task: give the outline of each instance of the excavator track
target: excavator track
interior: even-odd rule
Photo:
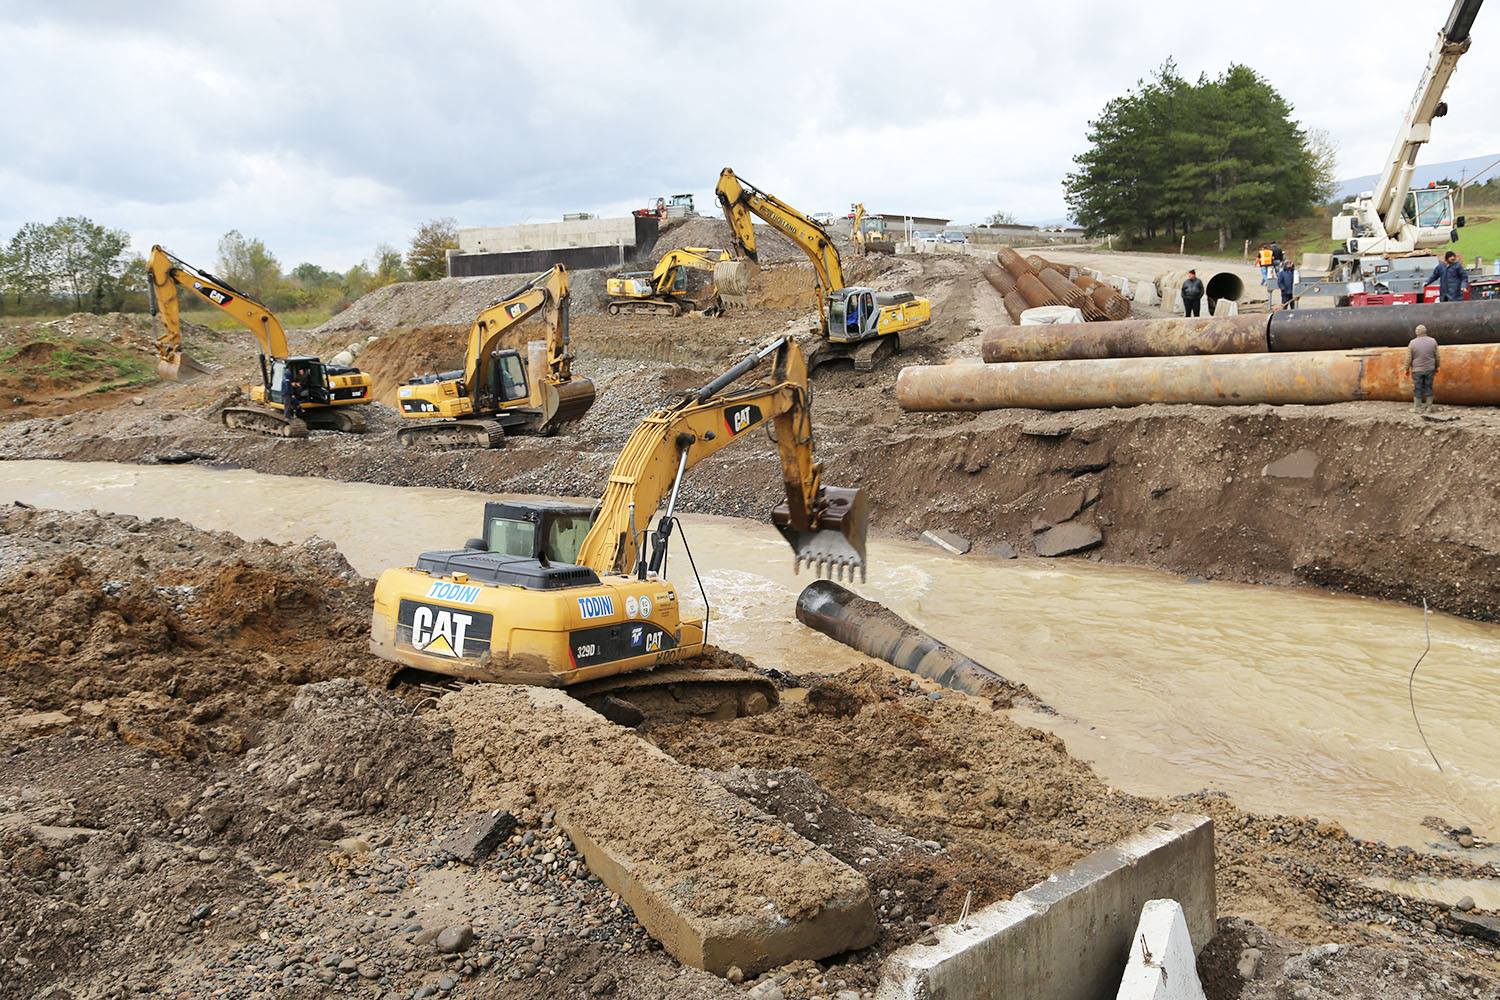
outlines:
[[[487,420],[454,420],[450,421],[439,421],[401,428],[396,432],[399,443],[407,447],[439,449],[456,448],[473,448],[478,449],[499,448],[504,446],[505,431],[501,424]]]
[[[366,430],[366,425],[362,418],[345,408],[330,408],[304,412],[304,420],[311,430],[330,430],[343,433],[360,434]]]
[[[880,363],[900,350],[899,334],[888,334],[883,336],[855,342],[839,342],[828,340],[821,340],[807,352],[808,369],[810,374],[820,366],[840,361],[852,361],[855,371],[864,372],[873,371]]]
[[[730,668],[677,665],[644,672],[629,673],[571,686],[567,690],[574,697],[615,721],[625,724],[634,724],[644,718],[659,720],[691,717],[715,720],[726,720],[762,714],[779,704],[779,693],[769,678],[752,672]]]
[[[288,419],[283,415],[274,411],[257,407],[226,407],[221,412],[221,422],[229,429],[244,430],[269,436],[287,438],[306,438],[309,432],[308,425],[301,419]]]
[[[607,308],[608,314],[614,318],[623,315],[638,316],[675,317],[682,315],[683,310],[680,303],[673,301],[648,300],[619,300],[611,301]]]

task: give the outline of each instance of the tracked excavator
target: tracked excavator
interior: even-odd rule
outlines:
[[[875,253],[886,254],[893,254],[895,250],[894,242],[887,231],[884,217],[867,216],[863,203],[857,203],[853,206],[852,239],[863,255]]]
[[[182,261],[158,245],[152,248],[147,264],[150,312],[161,317],[164,329],[156,342],[158,376],[168,380],[180,379],[183,366],[203,371],[203,367],[183,353],[178,288],[186,289],[234,318],[254,335],[260,348],[261,384],[245,388],[250,406],[227,406],[220,412],[224,426],[280,437],[305,437],[310,429],[360,433],[365,424],[350,408],[371,403],[371,379],[357,368],[330,364],[311,356],[291,356],[282,324],[268,308],[216,276]],[[300,418],[285,415],[283,389],[291,381],[301,386]]]
[[[592,381],[572,375],[572,357],[569,351],[569,282],[566,268],[560,264],[523,284],[519,289],[483,310],[470,327],[464,369],[416,376],[396,389],[401,416],[418,422],[397,431],[398,440],[406,446],[486,448],[502,447],[506,435],[550,435],[587,413],[597,396]],[[545,317],[546,339],[528,342],[525,358],[515,349],[500,347],[506,334],[538,314]]]
[[[764,677],[750,672],[683,663],[704,651],[709,621],[683,616],[678,590],[665,575],[679,489],[688,470],[767,425],[779,450],[786,501],[772,511],[772,520],[793,549],[797,569],[808,563],[826,575],[864,575],[867,514],[862,490],[824,486],[814,450],[806,358],[794,340],[782,337],[755,352],[717,378],[642,419],[618,456],[601,499],[593,505],[519,500],[488,502],[480,532],[461,549],[421,553],[412,566],[382,572],[374,593],[371,650],[413,672],[477,681],[565,687],[593,705],[610,694],[629,698],[646,689],[716,695],[714,714],[753,714],[775,703],[777,693]],[[733,384],[769,360],[772,370],[769,384],[734,389]],[[665,512],[650,525],[665,499]]]
[[[900,335],[927,326],[931,317],[930,302],[907,291],[880,292],[864,287],[845,287],[840,253],[826,230],[802,212],[737,177],[729,167],[722,170],[715,192],[733,234],[736,260],[715,266],[715,282],[727,302],[748,292],[757,259],[756,242],[752,216],[760,218],[790,238],[813,264],[819,307],[820,339],[807,356],[810,370],[836,360],[851,360],[858,371],[870,371],[882,357],[900,351]]]
[[[607,293],[610,299],[607,309],[609,315],[645,315],[675,317],[690,309],[712,315],[719,313],[718,295],[713,295],[710,301],[701,306],[688,298],[688,270],[695,269],[712,272],[717,264],[734,259],[729,251],[709,248],[685,247],[664,253],[652,272],[635,272],[618,275],[607,280]]]

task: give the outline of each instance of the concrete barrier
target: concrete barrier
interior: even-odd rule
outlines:
[[[1214,935],[1216,918],[1213,829],[1210,817],[1179,815],[1089,856],[1058,876],[970,915],[964,923],[935,929],[936,943],[907,945],[888,958],[876,1000],[1075,1000],[1114,996],[1125,970],[1139,916],[1148,900],[1170,898],[1181,903],[1195,953]]]
[[[1181,906],[1174,900],[1152,900],[1146,904],[1131,939],[1129,959],[1115,1000],[1206,1000],[1197,971],[1196,953]]]
[[[556,811],[557,821],[581,852],[591,871],[631,906],[641,924],[678,961],[721,975],[738,966],[748,977],[799,959],[816,959],[873,944],[878,935],[873,902],[866,879],[827,852],[625,728],[614,725],[561,690],[497,685],[474,685],[444,699],[443,710],[454,731],[454,756],[471,784],[471,797],[476,808],[522,810],[535,802]]]

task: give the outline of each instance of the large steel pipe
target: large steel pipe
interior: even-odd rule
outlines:
[[[991,264],[986,264],[981,267],[981,274],[995,289],[1003,298],[1016,288],[1015,278],[1002,268]]]
[[[1357,347],[1400,347],[1409,343],[1418,324],[1424,324],[1440,345],[1457,344],[1500,343],[1500,302],[1474,301],[1399,306],[1332,309],[1303,309],[1271,313],[1268,335],[1269,349],[1276,352],[1333,350]]]
[[[1080,288],[1054,269],[1046,268],[1038,272],[1038,278],[1051,294],[1063,305],[1082,310],[1089,299]]]
[[[1038,307],[1060,304],[1035,275],[1028,271],[1017,277],[1017,289],[1030,307]]]
[[[796,614],[799,621],[857,650],[950,688],[981,697],[998,698],[1008,702],[1018,688],[1004,678],[905,621],[879,603],[862,598],[839,585],[827,580],[812,583],[802,591],[797,600]]]
[[[1065,410],[1138,405],[1152,403],[1230,405],[1258,404],[1324,404],[1360,400],[1410,401],[1412,381],[1404,374],[1405,348],[1379,348],[1362,350],[1267,354],[1048,361],[978,365],[919,366],[902,369],[897,380],[897,397],[902,409],[910,411],[971,411],[1010,408]],[[1500,405],[1500,344],[1443,346],[1434,392],[1438,404]]]
[[[1018,289],[1004,296],[1004,305],[1013,323],[1019,324],[1023,313],[1030,307]]]
[[[997,252],[997,260],[1003,268],[1018,280],[1026,275],[1033,274],[1032,268],[1016,251],[1008,246],[1001,246]]]
[[[1222,318],[1157,319],[996,329],[985,333],[981,346],[983,360],[990,363],[1029,361],[1224,354],[1263,353],[1267,351],[1266,318],[1264,314]]]

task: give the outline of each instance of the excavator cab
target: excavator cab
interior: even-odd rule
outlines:
[[[273,405],[283,405],[286,401],[282,388],[288,376],[303,388],[303,402],[326,403],[329,397],[327,375],[324,364],[316,357],[299,356],[287,358],[273,358],[268,368],[262,360],[266,381],[266,400]]]
[[[878,336],[879,312],[874,289],[854,287],[835,290],[828,295],[829,319],[829,336],[831,340],[843,342],[854,342],[867,340]]]
[[[518,351],[511,349],[505,349],[492,352],[490,360],[490,370],[488,374],[488,384],[494,394],[495,405],[500,407],[519,400],[526,400],[529,396],[526,367],[525,362]]]

